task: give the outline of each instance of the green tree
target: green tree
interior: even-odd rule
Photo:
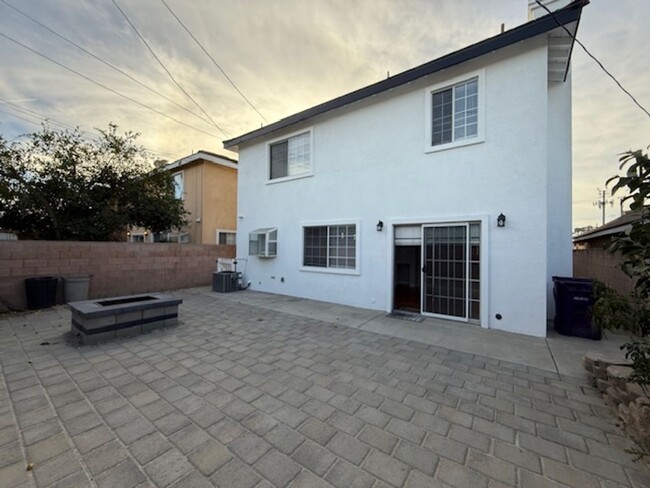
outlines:
[[[136,143],[138,134],[130,132],[118,134],[116,125],[110,124],[98,139],[89,139],[79,130],[54,131],[45,125],[41,131],[27,135],[11,143],[0,134],[0,228],[10,229],[26,237],[36,239],[101,241],[122,239],[129,227],[144,227],[158,233],[187,225],[182,201],[174,198],[174,185],[169,172],[154,168],[142,147]]]
[[[615,182],[612,188],[612,195],[621,190],[627,190],[628,194],[622,201],[630,201],[630,210],[640,211],[640,219],[634,223],[627,234],[614,238],[608,251],[613,252],[619,251],[623,257],[622,270],[635,281],[634,291],[628,303],[629,323],[626,329],[634,334],[632,342],[623,345],[627,358],[632,360],[634,372],[631,379],[644,387],[650,384],[650,345],[647,340],[650,335],[650,308],[648,304],[650,296],[650,160],[647,154],[640,150],[625,152],[620,159],[620,169],[625,171],[624,175],[615,176],[606,183]]]

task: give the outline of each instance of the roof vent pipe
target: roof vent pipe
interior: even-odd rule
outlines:
[[[548,14],[548,12],[541,6],[540,6],[536,0],[528,0],[528,21],[533,20]],[[571,3],[571,0],[540,0],[539,4],[540,3],[545,6],[552,12],[567,6]]]

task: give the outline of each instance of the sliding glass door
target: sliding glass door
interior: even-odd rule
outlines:
[[[480,245],[479,241],[480,227],[478,223],[457,223],[459,224],[428,225],[422,226],[422,312],[448,319],[464,321],[480,319],[480,304],[479,267]]]

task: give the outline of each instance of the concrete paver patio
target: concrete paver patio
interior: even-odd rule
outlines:
[[[0,315],[0,486],[115,487],[155,486],[249,488],[290,487],[384,488],[389,487],[639,487],[650,486],[648,470],[624,451],[632,446],[616,426],[596,391],[587,385],[583,376],[573,376],[572,357],[581,342],[558,339],[527,339],[520,336],[476,330],[482,339],[467,343],[440,324],[429,325],[439,331],[428,335],[426,326],[387,319],[382,314],[255,293],[215,294],[204,288],[173,292],[183,299],[180,327],[90,347],[71,347],[64,341],[71,315],[65,306],[29,314]],[[517,348],[514,362],[505,360],[508,344]],[[393,322],[396,336],[384,335]],[[550,363],[538,344],[545,344]],[[492,338],[494,349],[484,346]]]

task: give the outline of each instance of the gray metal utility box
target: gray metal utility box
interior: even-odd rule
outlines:
[[[240,273],[232,271],[223,271],[219,272],[213,272],[212,291],[216,292],[223,293],[233,292],[238,290],[238,285]]]

